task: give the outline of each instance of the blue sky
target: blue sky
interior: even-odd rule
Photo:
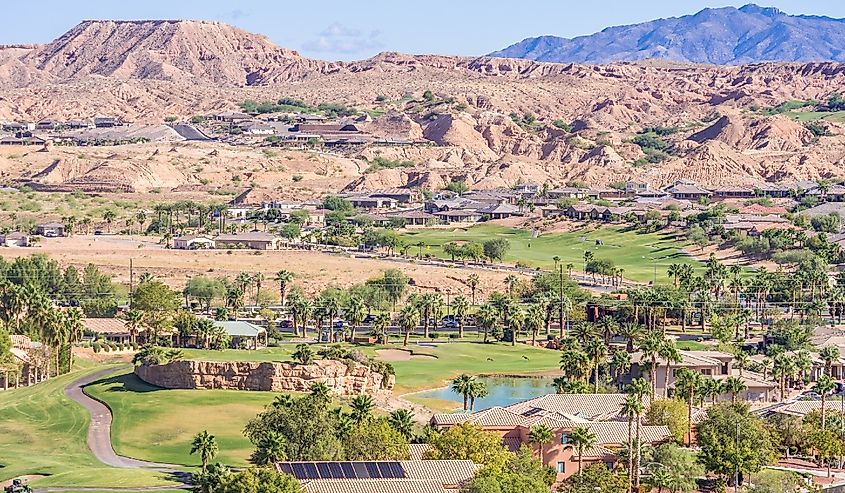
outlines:
[[[705,7],[740,6],[747,2],[696,0],[527,0],[517,1],[483,0],[301,0],[297,1],[279,0],[145,0],[137,1],[115,0],[40,0],[36,2],[6,1],[0,21],[0,44],[49,42],[83,19],[196,19],[219,20],[268,36],[279,45],[299,51],[306,56],[323,59],[362,59],[383,51],[461,55],[479,55],[502,48],[528,37],[547,34],[569,37],[590,34],[612,25],[636,23],[659,17],[677,16],[693,13]],[[845,0],[759,0],[760,5],[777,7],[789,13],[823,15],[845,19]]]

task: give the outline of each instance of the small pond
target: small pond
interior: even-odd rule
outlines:
[[[510,405],[554,392],[551,378],[488,377],[490,378],[478,378],[487,385],[489,393],[487,397],[475,401],[475,412],[497,406],[505,407]],[[437,389],[416,394],[415,397],[443,400],[455,402],[457,408],[463,407],[463,397],[453,392],[450,387]]]

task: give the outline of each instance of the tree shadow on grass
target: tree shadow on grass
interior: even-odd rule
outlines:
[[[140,379],[133,373],[127,373],[104,378],[93,382],[89,385],[108,385],[107,392],[135,392],[142,393],[160,391],[166,389],[148,384]]]

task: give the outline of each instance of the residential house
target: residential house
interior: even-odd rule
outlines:
[[[422,210],[414,209],[416,210],[406,210],[388,214],[388,217],[397,218],[404,220],[406,225],[411,226],[424,226],[436,221],[437,217]]]
[[[682,362],[670,365],[672,370],[668,376],[668,383],[665,372],[666,361],[658,357],[656,361],[658,366],[656,378],[656,386],[658,390],[673,387],[678,369],[687,368],[697,371],[705,376],[713,377],[721,375],[731,375],[732,365],[734,358],[732,354],[714,351],[681,351]],[[632,364],[629,370],[621,379],[622,384],[627,384],[636,378],[649,378],[649,367],[652,361],[648,358],[643,358],[642,352],[634,352],[632,356]]]
[[[754,190],[749,188],[734,186],[725,186],[721,187],[715,188],[712,191],[714,199],[739,199],[752,198],[756,195]]]
[[[98,117],[94,118],[94,128],[111,128],[123,125],[123,122],[117,118],[113,117]]]
[[[638,193],[650,191],[651,189],[650,183],[646,182],[628,181],[625,185],[625,191],[629,194],[638,194]]]
[[[470,209],[460,209],[456,210],[446,210],[433,213],[434,216],[442,222],[447,224],[458,223],[475,223],[482,220],[483,216],[479,211]]]
[[[471,423],[502,436],[503,444],[513,451],[524,445],[535,448],[535,444],[530,443],[529,435],[532,428],[538,425],[546,425],[554,431],[554,438],[551,443],[544,445],[542,455],[546,465],[556,470],[558,481],[563,481],[577,472],[578,457],[569,440],[569,436],[575,427],[588,428],[596,437],[596,443],[584,452],[583,459],[585,466],[598,463],[613,467],[628,438],[628,423],[619,417],[622,404],[626,398],[626,394],[551,394],[505,407],[496,407],[470,414],[435,414],[430,421],[435,428],[444,429],[463,423]],[[654,445],[670,440],[671,434],[666,426],[655,426],[643,425],[640,429],[643,443]]]
[[[262,136],[266,136],[273,135],[275,132],[274,127],[270,125],[264,123],[247,121],[239,125],[239,127],[243,132],[245,134],[249,135]]]
[[[102,338],[111,342],[127,344],[133,342],[129,327],[124,320],[116,318],[83,318],[82,323],[85,331],[92,333],[95,339]]]
[[[224,331],[230,338],[230,344],[232,348],[257,349],[268,346],[268,334],[266,329],[245,321],[215,321],[214,325]]]
[[[841,185],[831,185],[826,190],[819,187],[817,187],[811,190],[806,193],[807,196],[814,196],[819,198],[828,202],[841,202],[845,201],[845,186]]]
[[[214,122],[233,123],[237,123],[248,120],[253,119],[250,115],[240,112],[222,112],[220,113],[216,113],[208,116],[208,120]]]
[[[573,204],[566,209],[565,212],[566,217],[573,220],[588,220],[592,219],[598,215],[597,208],[596,206],[589,204]]]
[[[513,192],[522,196],[525,198],[530,198],[536,196],[540,191],[540,186],[536,184],[532,183],[527,183],[523,184],[519,184],[513,187]]]
[[[0,235],[0,245],[7,247],[26,247],[30,245],[29,236],[23,233],[19,232],[12,232],[4,235]]]
[[[492,205],[479,209],[477,212],[487,219],[497,220],[498,219],[504,219],[512,216],[522,214],[521,208],[510,204],[502,204]]]
[[[775,184],[769,183],[765,183],[757,187],[757,192],[761,195],[766,197],[775,198],[787,198],[791,196],[792,192],[790,188],[786,186]]]
[[[548,198],[557,199],[571,198],[580,199],[587,198],[590,194],[590,190],[585,188],[569,187],[562,187],[548,190],[546,194]]]
[[[365,194],[352,194],[345,197],[354,207],[362,209],[389,209],[398,207],[398,202],[394,198],[383,196],[376,194]]]
[[[374,461],[285,462],[278,462],[273,465],[278,472],[293,476],[300,484],[305,493],[435,493],[456,492],[462,488],[464,484],[471,480],[481,467],[468,460],[413,460],[391,461]]]
[[[44,223],[36,226],[35,231],[36,234],[45,237],[61,237],[65,236],[65,225],[61,223]]]
[[[697,201],[702,198],[708,198],[714,195],[710,191],[700,187],[691,182],[679,181],[664,190],[668,193],[671,194],[674,199],[683,200]]]
[[[223,249],[238,248],[245,248],[257,250],[275,250],[279,248],[280,239],[268,233],[256,231],[251,232],[220,235],[214,238],[215,248]]]
[[[178,237],[173,240],[173,248],[176,249],[188,250],[205,249],[211,249],[215,248],[215,240],[205,235],[189,235],[191,234]]]

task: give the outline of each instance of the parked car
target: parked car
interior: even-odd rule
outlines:
[[[293,321],[289,319],[286,319],[279,321],[279,328],[286,329],[294,328],[293,327]]]

